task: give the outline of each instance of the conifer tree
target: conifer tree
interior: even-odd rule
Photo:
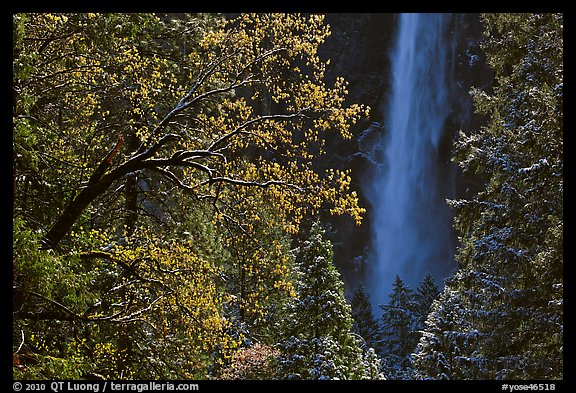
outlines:
[[[353,326],[354,330],[364,341],[365,345],[369,348],[377,348],[379,337],[379,328],[378,323],[372,311],[372,306],[369,298],[364,286],[360,285],[356,289],[351,300],[352,314],[354,322]]]
[[[379,367],[377,358],[363,355],[360,342],[352,331],[353,323],[351,308],[344,296],[343,284],[338,271],[332,262],[333,255],[330,241],[324,239],[322,229],[319,224],[313,224],[309,239],[304,241],[298,252],[298,267],[296,289],[296,298],[289,304],[289,321],[286,331],[286,338],[278,344],[282,353],[278,358],[278,367],[280,378],[295,379],[352,379],[375,378],[375,372]]]
[[[447,283],[440,300],[429,317],[425,333],[414,356],[418,378],[483,379],[563,379],[563,206],[563,18],[561,14],[497,14],[482,16],[486,27],[483,47],[489,63],[494,70],[496,83],[492,91],[473,90],[476,110],[489,118],[486,125],[470,135],[460,134],[456,144],[455,157],[463,171],[485,181],[486,187],[470,200],[453,200],[456,227],[460,234],[461,245],[456,257],[459,269],[454,278]]]
[[[409,357],[417,343],[417,334],[414,329],[415,325],[414,311],[414,292],[403,281],[398,275],[396,275],[389,303],[385,305],[381,305],[383,312],[381,319],[382,323],[382,355],[384,362],[384,366],[385,374],[392,379],[410,379],[410,361]]]
[[[462,303],[462,299],[458,291],[449,289],[452,283],[461,278],[459,272],[447,281],[447,287],[433,303],[424,325],[419,342],[412,356],[413,378],[418,379],[448,380],[455,379],[470,379],[466,367],[457,360],[462,360],[461,349],[467,345],[471,345],[478,332],[471,329],[466,317],[466,309]]]
[[[415,329],[418,330],[422,329],[431,307],[434,300],[438,298],[440,291],[433,277],[430,273],[427,273],[424,278],[420,283],[418,288],[414,296]]]

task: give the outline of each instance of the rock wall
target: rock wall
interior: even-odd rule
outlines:
[[[349,289],[353,288],[363,280],[367,256],[370,251],[371,211],[362,192],[361,182],[367,181],[369,172],[374,163],[382,159],[380,142],[385,130],[380,124],[385,121],[385,111],[390,90],[390,75],[389,50],[393,42],[398,14],[374,13],[336,13],[326,15],[326,22],[331,26],[332,34],[319,50],[320,58],[331,60],[327,75],[330,81],[339,75],[349,82],[349,101],[368,105],[371,109],[370,118],[362,121],[351,130],[354,136],[352,140],[343,142],[337,139],[327,140],[328,158],[322,161],[323,168],[352,169],[353,186],[360,197],[362,206],[368,209],[364,222],[358,227],[349,218],[324,215],[323,220],[331,228],[329,236],[334,245],[335,260]],[[479,46],[483,28],[478,14],[454,14],[451,33],[458,37],[453,59],[448,60],[455,62],[455,88],[452,105],[454,109],[446,124],[445,138],[440,149],[441,158],[450,166],[452,138],[459,129],[469,132],[480,127],[483,119],[473,114],[472,102],[468,93],[472,85],[489,90],[493,79]],[[464,197],[478,191],[478,186],[473,179],[465,178],[452,168],[446,176],[456,173],[456,185],[453,197]]]

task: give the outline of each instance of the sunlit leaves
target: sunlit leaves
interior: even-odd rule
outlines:
[[[47,348],[69,358],[69,365],[83,363],[89,372],[105,363],[103,359],[120,359],[117,366],[101,371],[110,377],[206,377],[208,370],[228,360],[246,333],[268,334],[278,327],[270,322],[279,302],[294,296],[289,235],[299,234],[303,221],[322,212],[348,215],[359,225],[364,211],[351,187],[350,171],[315,171],[325,152],[325,140],[331,135],[349,140],[351,125],[367,114],[367,107],[346,104],[347,84],[343,78],[328,80],[316,50],[330,32],[321,15],[275,14],[244,14],[230,20],[204,15],[184,15],[176,21],[165,15],[141,14],[14,14],[14,101],[15,215],[26,221],[25,228],[55,228],[85,190],[94,190],[96,181],[101,187],[78,208],[51,251],[21,253],[16,277],[25,292],[41,290],[34,302],[26,301],[21,315],[41,315],[50,304],[59,308],[59,315],[51,315],[55,340],[75,329],[77,337],[65,348]],[[91,351],[103,354],[90,365],[87,358]],[[110,340],[114,328],[125,336]],[[252,323],[252,331],[239,327]]]
[[[14,16],[15,29],[14,90],[16,105],[14,109],[14,147],[18,173],[28,176],[16,182],[18,195],[34,183],[35,179],[40,177],[51,182],[54,186],[44,191],[69,193],[85,181],[97,164],[114,144],[120,134],[144,137],[150,133],[150,124],[157,122],[164,100],[170,100],[168,85],[175,86],[176,80],[167,60],[153,54],[143,53],[141,41],[150,40],[155,31],[149,27],[160,22],[152,15],[27,14]],[[134,24],[140,25],[130,36],[125,29]],[[27,164],[34,161],[38,163],[35,167]],[[99,33],[107,30],[105,36]]]
[[[123,295],[132,297],[133,307],[124,318],[142,320],[150,329],[153,339],[163,343],[158,348],[157,356],[162,359],[169,359],[180,364],[180,370],[174,370],[175,374],[184,377],[192,377],[203,370],[209,365],[211,360],[203,355],[219,350],[224,357],[228,356],[238,343],[226,332],[229,326],[222,314],[222,306],[225,296],[216,285],[220,270],[211,262],[193,253],[193,246],[190,242],[160,241],[155,236],[143,232],[137,234],[127,246],[118,247],[113,255],[135,271],[133,277],[128,276],[125,282],[116,285],[125,285],[127,293]],[[138,282],[131,284],[135,277]],[[169,369],[175,366],[171,363]]]
[[[337,132],[344,138],[350,138],[349,127],[367,110],[358,106],[343,108],[346,81],[339,77],[331,88],[324,81],[324,64],[317,59],[316,48],[329,32],[322,26],[322,16],[312,16],[307,19],[290,15],[243,15],[229,22],[230,30],[216,31],[206,34],[202,46],[206,50],[212,71],[207,74],[205,85],[212,79],[230,81],[223,86],[241,86],[240,92],[249,91],[254,92],[250,99],[226,97],[219,106],[229,116],[217,116],[200,113],[197,117],[197,124],[204,135],[223,140],[218,149],[229,158],[222,169],[215,168],[227,177],[258,182],[269,180],[286,184],[270,187],[271,203],[278,202],[278,210],[287,212],[295,220],[287,224],[293,230],[297,230],[299,221],[305,214],[305,210],[311,207],[314,213],[319,209],[318,200],[324,200],[327,206],[335,202],[340,205],[331,211],[337,214],[349,213],[358,221],[362,212],[354,195],[348,195],[348,186],[335,188],[336,183],[340,186],[344,184],[314,173],[310,165],[315,155],[323,153],[323,131]],[[247,152],[261,156],[255,164],[244,161]],[[290,70],[300,70],[298,63],[311,71],[300,74]],[[255,114],[253,107],[263,105],[264,114]],[[305,192],[300,196],[295,195],[296,187]],[[275,108],[278,114],[270,113]]]

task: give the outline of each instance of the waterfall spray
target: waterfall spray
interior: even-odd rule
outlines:
[[[395,275],[399,275],[408,285],[415,287],[429,270],[439,281],[447,276],[453,265],[454,244],[451,212],[445,201],[453,191],[454,168],[439,158],[439,148],[444,133],[446,120],[450,112],[450,83],[452,76],[451,56],[453,51],[448,32],[449,14],[401,14],[395,44],[391,54],[391,93],[384,128],[386,132],[382,141],[383,161],[376,169],[373,177],[366,189],[366,195],[372,207],[372,258],[366,284],[371,294],[374,307],[387,302]]]

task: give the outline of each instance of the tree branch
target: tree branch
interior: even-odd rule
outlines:
[[[203,185],[217,183],[219,182],[231,184],[238,186],[249,187],[257,187],[266,188],[274,185],[283,186],[295,189],[299,192],[304,192],[304,189],[294,184],[283,181],[277,180],[268,180],[263,182],[251,181],[242,180],[225,177],[214,177],[200,183],[199,185]]]
[[[168,143],[182,139],[180,135],[169,133],[163,136],[148,147],[148,143],[143,143],[133,156],[113,170],[106,172],[111,166],[113,157],[118,153],[123,141],[119,140],[115,148],[109,153],[92,174],[86,188],[82,189],[67,207],[42,240],[43,248],[48,249],[55,248],[91,202],[108,189],[113,182],[130,173],[143,169],[161,169],[167,166],[178,166],[195,168],[203,172],[208,176],[208,180],[199,183],[196,187],[209,184],[222,182],[242,186],[248,186],[267,187],[273,185],[283,185],[302,191],[299,187],[280,181],[255,182],[231,179],[224,177],[214,177],[213,169],[192,160],[198,158],[217,157],[226,161],[226,156],[218,151],[224,149],[220,146],[238,134],[245,133],[256,136],[245,129],[257,123],[269,120],[287,120],[303,116],[304,109],[296,113],[261,116],[244,122],[235,129],[211,143],[207,150],[190,150],[178,151],[169,158],[153,158]],[[153,131],[152,137],[157,136],[175,116],[190,106],[214,95],[224,93],[258,81],[250,78],[231,83],[225,87],[212,89],[193,97],[200,87],[224,60],[220,59],[209,66],[205,72],[200,75],[194,87],[183,97],[175,108],[163,118]],[[179,181],[172,172],[158,170],[182,188],[191,191],[190,187]],[[277,49],[264,53],[258,61],[281,50]]]
[[[176,186],[189,192],[194,195],[194,188],[188,185],[183,183],[175,174],[168,170],[160,168],[151,168],[152,170],[157,172],[161,174],[169,180],[173,182]]]
[[[252,119],[246,121],[232,131],[223,136],[214,142],[208,147],[207,151],[215,151],[217,146],[221,144],[230,139],[236,135],[242,132],[246,128],[253,124],[263,121],[268,120],[287,120],[299,117],[305,117],[302,112],[307,109],[304,109],[300,111],[292,114],[286,114],[266,115],[262,116]]]

